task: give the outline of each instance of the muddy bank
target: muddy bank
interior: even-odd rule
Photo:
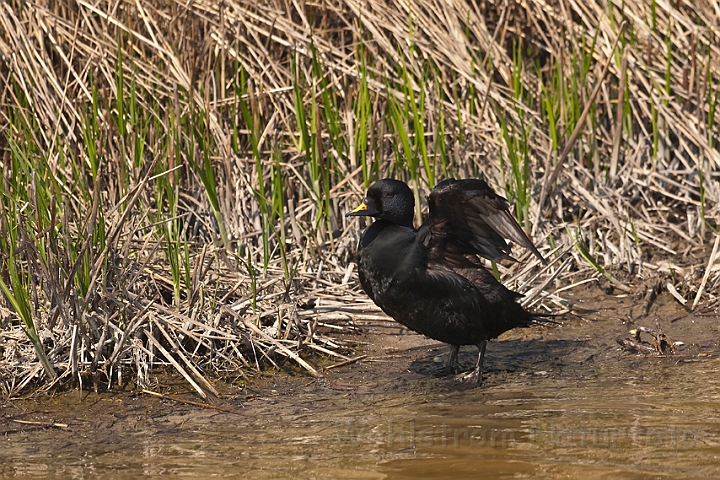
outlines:
[[[74,392],[51,397],[3,404],[0,422],[0,478],[132,478],[143,475],[166,476],[264,478],[469,478],[482,472],[484,478],[716,478],[720,473],[720,349],[720,319],[714,311],[706,315],[689,315],[667,295],[661,295],[643,319],[631,297],[611,296],[596,291],[579,293],[574,300],[581,317],[563,316],[561,326],[512,331],[488,345],[483,387],[463,392],[454,378],[436,378],[449,349],[389,323],[365,324],[360,338],[368,343],[363,361],[333,370],[317,380],[303,376],[269,375],[245,387],[225,387],[216,411],[133,392],[93,394]],[[627,332],[639,326],[656,327],[655,319],[672,342],[682,342],[673,356],[640,356],[620,349],[617,338],[633,339]],[[198,401],[180,380],[165,391],[178,398]],[[467,347],[461,351],[460,363],[469,368],[475,360],[476,349]]]

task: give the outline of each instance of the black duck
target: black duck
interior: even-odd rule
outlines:
[[[428,198],[429,216],[418,230],[413,228],[414,195],[405,183],[394,179],[383,179],[372,185],[362,203],[346,216],[370,216],[377,219],[362,235],[358,248],[359,279],[364,291],[388,315],[410,329],[433,339],[450,344],[452,348],[445,372],[449,375],[456,366],[460,345],[476,345],[480,351],[474,371],[463,377],[469,387],[482,384],[482,368],[487,341],[515,327],[525,327],[543,321],[543,317],[528,312],[516,301],[521,295],[506,288],[484,267],[478,255],[494,260],[512,259],[505,237],[528,249],[545,264],[546,262],[509,211],[510,206],[506,199],[497,195],[482,179],[446,180],[434,187]]]

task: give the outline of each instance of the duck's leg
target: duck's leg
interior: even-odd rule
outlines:
[[[455,373],[458,363],[457,361],[459,353],[460,345],[451,345],[451,349],[449,355],[448,361],[445,368],[444,375],[446,376]]]
[[[462,377],[462,381],[466,383],[467,387],[471,388],[482,385],[482,371],[486,347],[487,341],[483,340],[482,342],[477,345],[479,350],[478,360],[476,365],[473,371],[466,375]]]

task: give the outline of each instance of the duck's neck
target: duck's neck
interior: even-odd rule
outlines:
[[[389,216],[386,212],[383,218],[377,221],[385,220],[389,224],[399,225],[403,227],[414,228],[413,223],[413,216],[412,212],[408,213],[403,213],[402,215],[394,216]]]
[[[407,228],[413,231],[415,230],[410,221],[407,225],[402,225],[384,218],[376,220],[370,227],[368,227],[365,231],[362,236],[359,247],[363,248],[367,246],[376,239],[376,238],[384,229],[391,227],[400,227]]]
[[[387,220],[383,219],[378,219],[373,222],[364,232],[362,236],[360,241],[359,248],[361,249],[368,246],[377,236],[382,230],[388,226],[393,224]]]

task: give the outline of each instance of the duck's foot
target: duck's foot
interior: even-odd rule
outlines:
[[[476,369],[470,372],[459,376],[457,378],[461,383],[461,389],[470,389],[478,387],[482,385],[482,373]]]
[[[459,352],[460,346],[456,345],[451,345],[451,349],[450,351],[448,360],[444,369],[436,376],[442,377],[457,373],[462,371],[462,367],[457,360]]]
[[[476,366],[470,373],[460,376],[459,379],[462,383],[462,389],[468,389],[475,388],[482,385],[482,373],[483,363],[486,346],[487,341],[483,341],[478,345],[479,351],[478,360]]]

